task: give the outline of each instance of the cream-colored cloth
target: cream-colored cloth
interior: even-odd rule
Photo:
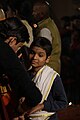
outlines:
[[[52,85],[58,73],[48,66],[46,64],[44,67],[40,69],[34,79],[33,80],[35,84],[36,82],[36,85],[40,90],[43,96],[41,102],[42,103],[43,103],[45,99],[46,101],[49,94],[52,86]],[[30,118],[33,120],[48,120],[51,115],[55,113],[54,112],[40,111],[39,111],[35,113],[30,115]]]
[[[3,10],[4,9],[0,9],[0,20],[4,20],[5,18],[5,14]]]
[[[50,116],[54,114],[53,112],[40,111],[39,111],[35,113],[30,115],[30,119],[33,120],[47,120],[51,117]]]
[[[21,20],[22,22],[26,27],[28,31],[29,35],[29,41],[30,39],[29,43],[24,42],[26,43],[24,44],[28,47],[30,47],[30,46],[33,41],[33,33],[32,28],[27,21],[28,20]]]

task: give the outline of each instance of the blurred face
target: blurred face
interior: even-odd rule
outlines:
[[[48,63],[48,58],[46,58],[46,54],[45,50],[42,49],[42,48],[35,46],[31,49],[29,57],[30,59],[31,64],[33,68],[37,68],[38,70],[43,67],[45,63]]]
[[[40,22],[38,21],[42,20],[43,17],[42,12],[42,7],[38,5],[34,5],[33,8],[33,13],[32,13],[34,20],[34,22]]]
[[[15,12],[10,9],[12,8],[8,7],[8,9],[6,13],[6,18],[13,17],[15,17]]]

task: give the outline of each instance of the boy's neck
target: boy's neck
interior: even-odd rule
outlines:
[[[37,75],[36,74],[42,67],[35,68],[33,67],[32,69],[33,75]]]

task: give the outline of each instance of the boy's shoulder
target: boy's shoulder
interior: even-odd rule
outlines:
[[[47,65],[43,66],[45,67],[45,71],[49,71],[55,73],[60,76],[54,69]]]

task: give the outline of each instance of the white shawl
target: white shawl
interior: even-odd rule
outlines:
[[[35,84],[36,82],[36,85],[40,90],[43,96],[41,102],[39,103],[43,103],[45,99],[46,101],[49,94],[53,83],[58,73],[48,66],[46,65],[44,66],[42,66],[44,67],[40,69],[37,74],[34,78],[33,80]],[[48,120],[49,119],[49,115],[50,117],[53,113],[54,115],[54,112],[40,111],[39,111],[35,113],[30,115],[30,118],[33,120]]]

